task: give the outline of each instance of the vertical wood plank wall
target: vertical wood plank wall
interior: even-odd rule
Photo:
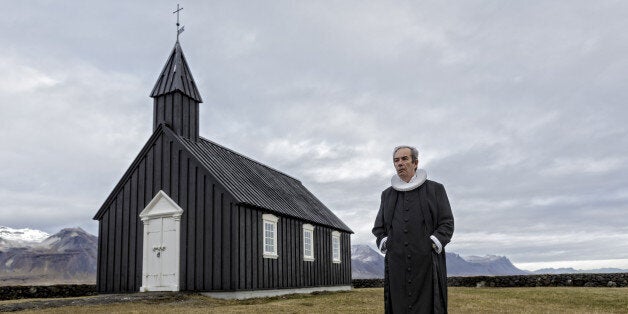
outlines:
[[[158,97],[154,99],[153,111],[154,119],[154,131],[162,123],[166,123],[172,128],[175,133],[187,138],[198,139],[199,135],[198,115],[199,103],[179,92],[175,92]]]
[[[207,291],[227,291],[307,287],[351,284],[350,238],[349,233],[341,232],[341,264],[332,263],[331,228],[315,225],[314,238],[315,261],[303,261],[303,245],[302,222],[294,218],[279,216],[277,230],[279,259],[263,259],[262,210],[236,204],[210,174],[175,141],[162,134],[128,176],[99,222],[99,247],[97,281],[98,292],[138,292],[142,282],[143,225],[138,215],[161,188],[184,210],[181,220],[180,265],[180,290]]]

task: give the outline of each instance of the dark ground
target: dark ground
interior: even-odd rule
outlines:
[[[168,302],[181,301],[189,298],[189,293],[163,292],[151,292],[147,293],[123,294],[106,294],[74,298],[56,299],[27,299],[3,301],[0,302],[0,312],[9,312],[27,310],[32,310],[66,306],[102,305],[105,304],[144,301],[148,303]]]

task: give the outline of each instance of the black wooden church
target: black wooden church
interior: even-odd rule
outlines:
[[[320,290],[336,290],[349,289],[351,284],[350,229],[296,179],[290,176],[199,136],[199,105],[202,101],[178,40],[150,95],[154,100],[153,133],[94,217],[99,222],[97,288],[102,293],[149,291],[203,291],[239,297],[274,290],[278,293]]]

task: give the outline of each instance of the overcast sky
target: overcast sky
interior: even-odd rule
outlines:
[[[200,135],[296,177],[353,229],[352,244],[373,244],[371,230],[382,190],[389,186],[393,170],[391,148],[401,144],[417,145],[421,153],[419,165],[427,170],[428,178],[445,184],[452,206],[457,230],[447,250],[464,255],[505,255],[522,268],[544,266],[628,266],[628,2],[622,1],[342,1],[182,1],[182,46],[204,102],[200,110]],[[3,4],[0,36],[0,225],[16,228],[30,227],[53,233],[64,227],[79,226],[97,235],[97,223],[91,219],[152,133],[152,99],[148,96],[175,42],[175,1],[20,1]]]

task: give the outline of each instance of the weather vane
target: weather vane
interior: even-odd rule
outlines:
[[[182,6],[180,9],[179,4],[177,4],[177,10],[173,12],[173,14],[177,13],[177,21],[176,25],[177,29],[177,42],[179,42],[179,36],[184,30],[184,26],[181,26],[181,28],[179,28],[180,24],[179,21],[179,12],[184,9],[183,8]]]

